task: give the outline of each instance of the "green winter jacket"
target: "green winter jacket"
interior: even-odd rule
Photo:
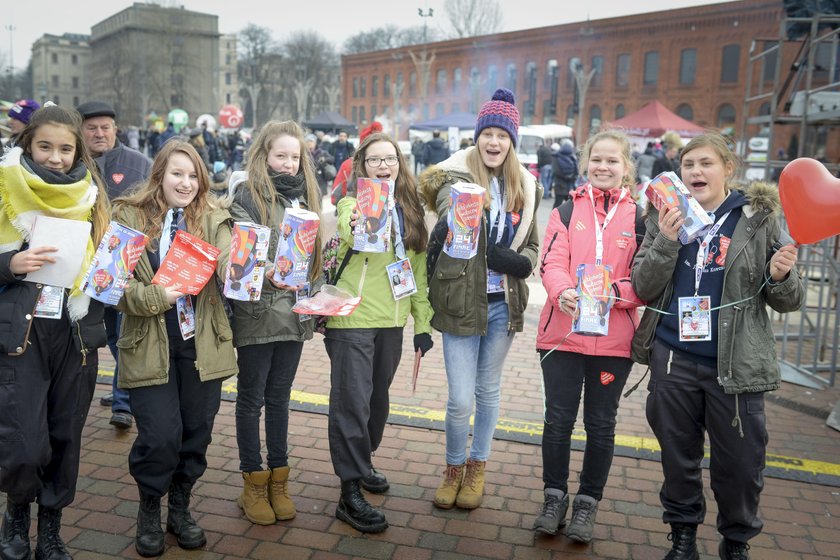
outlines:
[[[296,292],[275,288],[266,276],[263,283],[260,299],[256,303],[229,299],[233,312],[233,319],[232,323],[235,347],[279,341],[304,341],[313,338],[313,318],[300,322],[300,316],[290,310],[296,302]],[[240,184],[236,190],[230,211],[235,221],[242,221],[260,223],[259,213],[250,198],[250,191],[245,184]],[[286,209],[293,207],[291,202],[281,195],[277,193],[273,214],[265,225],[272,227],[267,258],[273,259],[276,254],[280,228],[283,221]],[[314,294],[322,284],[320,280],[312,284],[310,292]],[[310,270],[321,267],[313,259],[310,263]],[[308,209],[305,200],[300,200],[301,208]]]
[[[426,262],[426,252],[419,253],[407,248],[407,257],[410,261],[417,288],[416,294],[394,301],[390,281],[385,266],[397,261],[392,245],[387,253],[360,252],[352,255],[337,284],[339,288],[362,297],[360,304],[351,315],[344,317],[330,317],[326,328],[381,328],[404,327],[410,313],[414,320],[414,334],[431,333],[432,308],[427,297]],[[339,201],[338,207],[337,230],[341,240],[336,261],[340,264],[353,243],[353,235],[349,225],[350,215],[356,206],[356,197],[348,196]]]
[[[166,300],[164,287],[150,283],[154,275],[147,251],[141,256],[117,308],[124,313],[118,343],[119,387],[125,389],[164,384],[168,382],[170,362],[167,328],[164,313],[173,307]],[[212,278],[196,297],[195,307],[196,319],[195,343],[197,356],[195,366],[202,381],[226,378],[236,374],[238,370],[232,340],[232,333],[216,282]],[[229,257],[231,218],[227,210],[215,209],[207,214],[204,225],[207,241],[221,250],[216,270],[217,278],[223,278]],[[139,231],[145,224],[136,208],[124,207],[113,219]]]
[[[488,316],[486,249],[487,245],[485,221],[483,217],[477,257],[468,260],[453,258],[441,250],[429,287],[429,298],[434,309],[433,327],[443,332],[463,336],[486,335]],[[472,147],[455,153],[451,157],[421,174],[420,187],[422,195],[428,208],[436,210],[439,218],[446,216],[450,205],[450,186],[457,182],[475,183],[466,165],[467,153],[478,148]],[[542,189],[532,174],[522,168],[521,178],[525,194],[524,207],[521,211],[520,224],[509,248],[530,259],[532,270],[536,265],[539,255],[539,237],[536,216],[542,197]],[[509,316],[508,331],[521,332],[524,327],[524,313],[528,304],[529,292],[526,280],[505,274],[505,300],[508,304]]]
[[[804,289],[795,267],[786,279],[777,284],[762,285],[769,276],[769,257],[780,236],[780,226],[777,214],[781,207],[776,186],[755,182],[745,194],[749,203],[742,208],[742,215],[735,228],[726,256],[721,306],[747,299],[743,302],[720,309],[716,333],[718,342],[717,360],[718,378],[726,393],[762,392],[779,388],[781,377],[776,355],[775,340],[766,305],[781,313],[798,310],[804,302]],[[644,241],[635,258],[631,274],[632,286],[638,296],[656,309],[667,309],[673,292],[672,279],[680,247],[680,241],[672,241],[659,234],[658,212],[649,204],[646,222],[647,231]],[[650,354],[660,314],[647,307],[632,342],[632,359],[638,363],[649,364]]]

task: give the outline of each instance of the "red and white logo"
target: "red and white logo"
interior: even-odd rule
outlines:
[[[116,173],[112,174],[112,179],[116,184],[120,184],[124,178],[124,174],[122,173]]]
[[[720,266],[725,266],[726,257],[731,240],[730,238],[721,235],[719,239],[719,256],[715,259],[715,263]]]
[[[607,385],[615,380],[615,376],[612,374],[608,372],[602,371],[600,374],[600,380],[601,384],[606,386]]]

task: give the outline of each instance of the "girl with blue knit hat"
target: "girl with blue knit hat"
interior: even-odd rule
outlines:
[[[502,367],[515,333],[523,331],[523,315],[528,301],[528,289],[525,282],[536,265],[539,245],[536,216],[542,193],[534,177],[521,166],[516,155],[520,117],[511,90],[497,89],[491,100],[483,105],[478,117],[474,137],[476,145],[457,152],[443,162],[426,170],[420,177],[420,187],[428,207],[437,210],[439,220],[433,231],[428,251],[429,297],[435,313],[431,325],[443,333],[444,356],[449,390],[446,415],[446,468],[444,478],[435,494],[434,505],[440,508],[475,509],[481,504],[484,492],[485,468],[498,415]],[[447,236],[451,186],[460,182],[476,184],[486,189],[476,256],[469,259],[454,258],[440,250]],[[475,417],[472,444],[466,453],[472,413]]]

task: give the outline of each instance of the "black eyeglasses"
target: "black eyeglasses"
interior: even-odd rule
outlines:
[[[383,161],[389,166],[393,166],[398,164],[399,158],[395,155],[391,155],[384,157],[370,157],[365,159],[366,164],[372,167],[379,167]]]

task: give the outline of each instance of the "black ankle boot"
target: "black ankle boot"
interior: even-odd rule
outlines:
[[[38,527],[37,544],[35,552],[35,560],[73,560],[60,536],[61,520],[62,513],[60,509],[53,509],[39,506],[38,515]]]
[[[167,531],[175,535],[179,546],[184,549],[195,549],[206,545],[206,537],[204,532],[196,523],[191,516],[189,509],[192,484],[181,482],[174,482],[170,485],[169,494],[167,525]]]
[[[136,551],[143,557],[154,557],[162,555],[164,551],[164,533],[161,527],[161,498],[141,493],[138,511],[135,544]]]
[[[389,526],[383,513],[369,504],[361,492],[358,479],[351,481],[341,481],[341,497],[336,510],[336,517],[352,526],[360,532],[369,533],[378,533],[383,531]]]
[[[30,503],[13,503],[7,496],[7,509],[3,515],[2,524],[0,528],[0,557],[4,560],[29,560],[31,553],[29,531],[31,522]]]
[[[697,526],[692,524],[671,523],[672,530],[667,539],[673,542],[672,549],[666,556],[664,560],[699,560],[699,553],[696,544],[696,534]]]

